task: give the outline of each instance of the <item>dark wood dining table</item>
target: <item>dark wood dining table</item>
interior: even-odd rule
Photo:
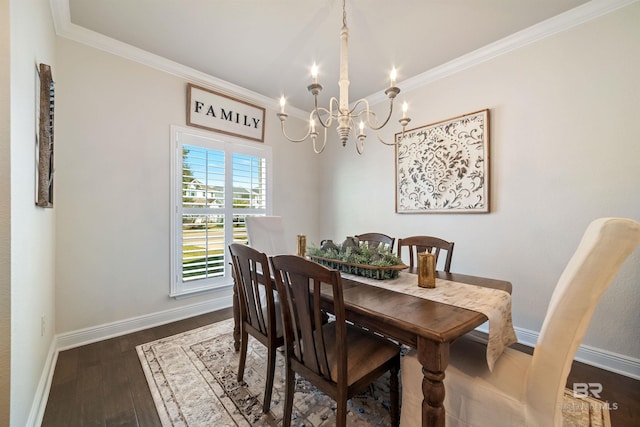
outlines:
[[[445,426],[445,410],[443,405],[445,390],[443,382],[449,359],[449,346],[454,340],[471,331],[489,319],[482,313],[370,285],[343,277],[343,293],[347,320],[398,341],[417,350],[418,359],[423,367],[423,379],[422,388],[424,396],[422,407],[422,426]],[[474,285],[498,289],[511,293],[512,287],[510,282],[455,273],[437,272],[437,278]],[[234,290],[234,317],[235,321],[234,338],[236,349],[239,349],[240,336],[236,298]],[[326,310],[331,311],[331,300],[326,300]]]

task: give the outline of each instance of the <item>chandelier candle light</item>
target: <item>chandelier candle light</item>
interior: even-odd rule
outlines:
[[[343,23],[341,33],[341,47],[339,89],[339,100],[334,97],[330,99],[329,108],[318,107],[318,95],[323,88],[318,82],[318,66],[314,63],[311,71],[312,83],[306,87],[314,97],[314,108],[309,114],[309,125],[306,135],[299,139],[290,138],[285,131],[284,124],[288,116],[285,112],[285,96],[280,97],[280,111],[277,115],[281,121],[282,132],[287,139],[293,142],[301,142],[311,137],[315,153],[321,153],[325,148],[327,137],[327,130],[332,124],[335,119],[337,123],[337,130],[341,143],[345,146],[354,127],[356,120],[360,119],[359,130],[355,144],[358,153],[362,154],[364,148],[365,132],[365,126],[376,133],[378,140],[387,145],[396,145],[382,140],[378,133],[388,122],[392,115],[394,98],[400,93],[400,89],[396,86],[397,71],[393,67],[390,77],[390,85],[384,92],[389,99],[389,112],[385,120],[380,124],[375,112],[371,111],[367,100],[363,98],[354,103],[353,109],[349,109],[348,48],[348,29],[346,21],[346,0],[343,0]],[[399,121],[403,135],[407,125],[411,119],[407,117],[407,103],[404,101],[402,108],[402,117]],[[318,150],[316,144],[318,133],[316,127],[316,120],[324,131],[324,140],[322,145]]]

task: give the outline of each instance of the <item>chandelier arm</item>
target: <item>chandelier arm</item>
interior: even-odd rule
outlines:
[[[362,155],[364,151],[364,138],[355,138],[354,143],[356,150],[359,155]]]
[[[281,121],[281,127],[283,135],[290,141],[296,143],[302,142],[303,141],[307,139],[311,133],[311,129],[309,128],[306,133],[305,136],[299,139],[295,139],[288,136],[285,130],[285,128],[284,121]]]
[[[331,98],[329,106],[329,110],[322,107],[318,107],[317,102],[317,97],[314,97],[314,110],[311,112],[310,117],[311,119],[315,115],[322,127],[326,129],[326,128],[330,127],[334,117],[333,112],[333,101],[337,102],[336,98],[334,97]],[[326,122],[323,121],[320,115],[321,112],[329,114]]]
[[[366,113],[366,119],[367,125],[372,131],[377,131],[383,128],[389,121],[392,115],[393,111],[393,99],[390,100],[390,105],[389,112],[386,118],[382,124],[378,126],[377,116],[374,111],[373,113],[370,109],[368,101],[365,99],[360,99],[355,103],[353,109],[349,112],[350,116],[360,103],[365,104],[365,108],[354,116],[358,117],[364,113]],[[372,115],[375,119],[375,127],[371,122],[370,118]]]
[[[372,130],[376,131],[376,132],[384,127],[389,121],[392,115],[393,111],[393,99],[390,99],[389,111],[387,116],[383,123],[379,126],[377,127],[373,127],[369,124]],[[377,125],[377,121],[376,119],[376,123]],[[374,115],[375,117],[375,112]]]
[[[325,148],[327,140],[327,128],[324,128],[324,134],[323,143],[322,147],[318,150],[316,147],[316,138],[312,138],[313,148],[315,154],[319,154],[323,152]]]
[[[378,141],[386,145],[391,146],[397,146],[401,140],[405,138],[405,130],[403,126],[402,134],[399,140],[391,143],[387,142],[382,139],[377,131],[375,132],[377,137]]]
[[[329,102],[329,109],[331,113],[332,117],[334,115],[333,110],[334,104],[338,114],[340,111],[340,106],[339,101],[336,97],[332,97]],[[337,112],[336,115],[337,117]]]
[[[362,113],[366,111],[368,116],[369,112],[369,105],[367,100],[363,98],[360,99],[354,103],[353,108],[347,113],[351,116],[359,117]],[[360,104],[365,104],[365,108],[356,114],[353,114]]]

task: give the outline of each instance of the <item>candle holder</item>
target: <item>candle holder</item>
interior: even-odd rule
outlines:
[[[306,253],[306,236],[304,235],[297,235],[297,256],[304,257],[305,257]]]
[[[435,255],[425,252],[418,254],[418,286],[428,288],[435,288]]]

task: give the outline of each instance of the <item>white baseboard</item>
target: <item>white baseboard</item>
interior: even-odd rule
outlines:
[[[54,335],[49,350],[36,392],[30,411],[26,426],[29,427],[36,427],[41,425],[46,407],[46,405],[57,360],[58,353],[56,345],[56,338]]]
[[[219,290],[207,301],[164,311],[122,320],[66,333],[54,335],[43,369],[36,393],[30,411],[27,427],[36,427],[41,425],[46,407],[52,380],[59,352],[68,349],[115,337],[210,312],[230,307],[232,303],[231,288]]]
[[[640,359],[634,358],[586,345],[582,344],[577,349],[574,360],[609,371],[635,379],[640,381]],[[514,327],[519,343],[531,347],[535,347],[539,336],[538,332],[522,328]],[[482,332],[488,333],[488,328],[485,324],[476,329]]]
[[[145,329],[180,320],[229,307],[231,306],[232,300],[231,287],[216,293],[211,299],[200,303],[122,320],[83,329],[61,334],[57,336],[57,349],[60,351],[123,335]]]

